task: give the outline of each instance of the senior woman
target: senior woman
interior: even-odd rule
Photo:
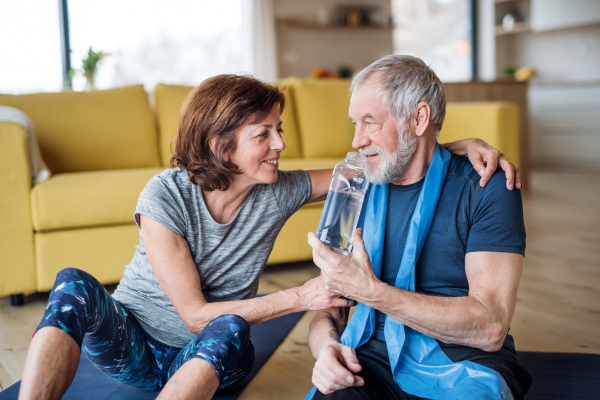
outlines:
[[[172,166],[150,180],[140,195],[134,218],[140,229],[140,242],[112,297],[91,275],[74,268],[59,271],[43,318],[32,340],[22,378],[20,399],[60,399],[75,376],[81,350],[100,369],[119,381],[146,389],[163,389],[159,398],[208,399],[215,394],[235,388],[251,370],[254,358],[249,326],[293,312],[350,306],[354,303],[326,291],[320,276],[301,286],[256,298],[258,281],[278,233],[288,218],[304,204],[325,199],[332,170],[278,171],[278,160],[284,148],[280,116],[285,104],[284,94],[280,89],[247,76],[223,75],[206,80],[188,96],[181,112]],[[501,163],[511,181],[518,178],[512,165],[486,144],[475,141],[462,141],[448,146],[451,150],[465,154],[468,149],[476,163],[488,162],[488,175]]]

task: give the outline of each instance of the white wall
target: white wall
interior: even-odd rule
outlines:
[[[492,81],[496,79],[496,59],[495,26],[495,7],[494,0],[477,0],[477,59],[478,79],[485,81]]]
[[[532,160],[535,166],[564,166],[586,168],[600,171],[600,83],[596,85],[564,85],[532,86],[529,91],[529,97],[531,120],[531,142]]]
[[[557,82],[564,83],[580,83],[592,81],[600,81],[600,24],[595,25],[538,33],[525,33],[511,36],[511,50],[513,61],[516,65],[532,65],[538,70],[538,77],[532,82],[545,83]]]
[[[600,170],[600,24],[595,25],[538,33],[530,33],[514,35],[510,38],[510,55],[515,65],[532,65],[537,69],[538,75],[531,83],[529,93],[529,104],[531,123],[532,166],[560,165]]]

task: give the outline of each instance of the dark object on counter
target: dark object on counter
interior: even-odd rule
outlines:
[[[339,78],[347,79],[352,77],[353,71],[350,66],[340,66],[338,70],[338,74]]]

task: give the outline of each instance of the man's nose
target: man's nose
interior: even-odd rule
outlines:
[[[368,145],[369,144],[369,140],[367,135],[365,134],[364,129],[357,125],[355,128],[355,134],[352,143],[352,147],[355,149],[359,149]]]

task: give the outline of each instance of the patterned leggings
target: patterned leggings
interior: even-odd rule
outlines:
[[[169,346],[154,339],[143,330],[134,316],[126,307],[111,297],[101,284],[88,273],[75,269],[64,269],[58,273],[56,281],[49,298],[44,317],[37,329],[49,326],[59,328],[71,336],[94,365],[113,378],[123,383],[150,390],[162,388],[170,377],[187,361],[193,358],[199,358],[209,363],[218,374],[220,383],[217,393],[222,393],[234,389],[251,370],[254,362],[254,349],[250,335],[250,327],[244,319],[235,315],[223,315],[210,322],[195,339],[182,349]]]

